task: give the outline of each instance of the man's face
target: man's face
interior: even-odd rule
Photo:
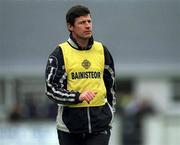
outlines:
[[[92,22],[90,14],[89,14],[85,16],[81,16],[75,19],[74,25],[68,25],[68,29],[72,32],[73,37],[76,39],[89,39],[92,35]]]

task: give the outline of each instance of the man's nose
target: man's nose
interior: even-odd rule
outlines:
[[[85,23],[86,25],[86,27],[91,27],[91,23],[87,22]]]

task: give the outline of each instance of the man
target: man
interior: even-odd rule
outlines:
[[[58,104],[57,127],[58,136],[60,145],[108,145],[114,111],[115,99],[115,95],[114,91],[115,87],[114,81],[115,77],[113,60],[107,48],[99,42],[93,40],[92,31],[92,24],[91,15],[89,10],[86,6],[77,5],[70,8],[66,15],[67,27],[70,33],[70,37],[66,42],[59,44],[49,57],[46,70],[46,93],[49,98]]]

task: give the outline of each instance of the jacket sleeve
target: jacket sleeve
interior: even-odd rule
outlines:
[[[105,62],[104,75],[103,77],[107,92],[107,98],[108,102],[112,107],[114,112],[115,110],[116,99],[115,94],[115,72],[113,59],[110,53],[106,47],[104,45],[104,50]]]
[[[57,104],[76,104],[80,102],[79,99],[79,97],[80,93],[72,90],[67,90],[67,74],[65,70],[65,68],[63,56],[62,51],[60,47],[57,47],[50,55],[48,59],[48,60],[45,73],[46,85],[46,95]]]

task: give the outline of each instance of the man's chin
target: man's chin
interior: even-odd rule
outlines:
[[[82,39],[86,40],[92,37],[92,34],[88,35],[81,36],[81,40]]]
[[[92,34],[88,35],[87,35],[83,38],[88,39],[92,37]]]

